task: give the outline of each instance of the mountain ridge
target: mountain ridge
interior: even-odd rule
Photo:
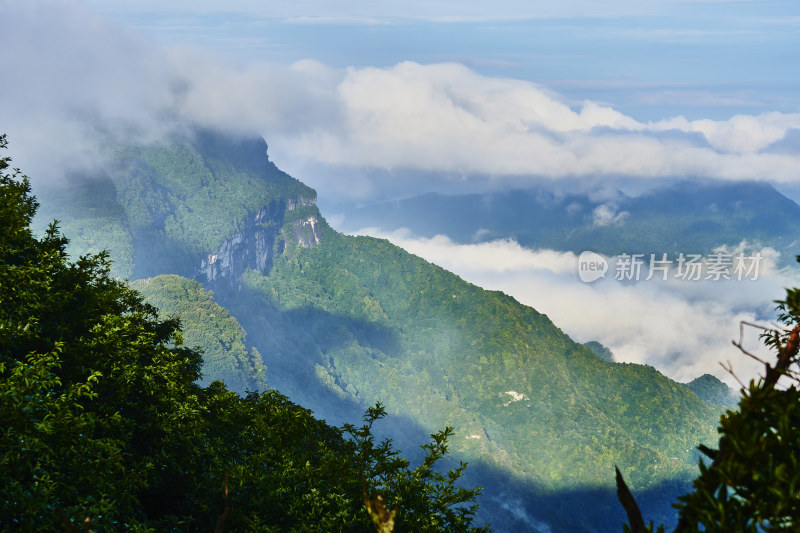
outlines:
[[[727,182],[703,180],[697,181],[682,180],[675,183],[664,185],[636,196],[629,196],[619,191],[596,196],[592,193],[563,193],[546,188],[459,195],[431,193],[358,208],[344,213],[339,226],[342,231],[354,232],[367,227],[388,231],[406,228],[417,236],[429,238],[443,233],[459,244],[512,238],[527,248],[579,252],[589,249],[609,256],[624,253],[710,253],[716,247],[723,245],[734,247],[746,240],[750,246],[770,246],[781,252],[784,263],[794,256],[800,236],[800,206],[764,182]]]
[[[383,240],[343,235],[333,230],[315,208],[313,190],[256,157],[268,161],[264,139],[230,141],[212,132],[205,132],[161,146],[118,148],[115,153],[142,159],[109,165],[102,180],[114,186],[92,199],[107,202],[121,230],[111,233],[93,232],[106,240],[92,243],[74,228],[91,228],[94,212],[73,212],[64,229],[78,250],[101,244],[118,254],[128,253],[130,273],[173,274],[198,277],[242,326],[242,345],[256,348],[267,368],[267,383],[325,417],[347,415],[382,400],[398,422],[405,417],[427,432],[452,424],[460,429],[452,444],[459,457],[517,476],[546,492],[593,486],[611,490],[613,463],[620,464],[634,488],[645,489],[670,480],[688,481],[695,471],[695,445],[713,440],[718,413],[688,389],[646,366],[610,363],[571,339],[543,315],[504,294],[479,288]],[[508,511],[496,502],[484,511],[508,522]],[[536,509],[534,493],[525,493],[523,507]],[[67,213],[73,208],[68,197],[57,209]],[[128,232],[121,253],[114,240]],[[230,162],[243,154],[254,159],[245,163]],[[168,253],[172,245],[176,254],[168,258],[152,256]],[[399,425],[392,436],[401,436],[404,426]],[[213,217],[233,215],[234,222]],[[237,186],[234,196],[222,195]]]

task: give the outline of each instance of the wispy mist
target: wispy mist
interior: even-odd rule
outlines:
[[[578,276],[578,257],[570,252],[525,249],[512,240],[459,245],[443,235],[428,239],[416,237],[404,230],[386,234],[370,229],[358,233],[386,238],[409,251],[458,274],[468,281],[489,289],[501,290],[544,313],[559,327],[579,342],[597,340],[611,349],[617,361],[650,364],[677,381],[688,381],[708,372],[738,388],[736,380],[719,365],[731,363],[738,378],[746,382],[764,369],[740,352],[730,342],[739,338],[741,320],[769,325],[774,318],[774,300],[782,298],[786,287],[799,286],[800,278],[796,271],[776,269],[778,254],[769,248],[760,250],[763,260],[760,265],[758,279],[715,281],[662,280],[657,277],[633,283],[616,282],[614,270],[609,271],[605,278],[592,283],[582,283]],[[761,346],[757,330],[745,329],[745,345],[756,353],[769,354]]]

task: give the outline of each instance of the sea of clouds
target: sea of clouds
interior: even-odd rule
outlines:
[[[775,112],[734,116],[726,120],[689,120],[679,115],[645,123],[596,101],[571,102],[546,87],[528,81],[483,75],[459,63],[421,64],[409,61],[387,66],[334,68],[310,59],[287,65],[264,62],[238,63],[196,47],[155,44],[134,31],[104,18],[81,3],[70,1],[1,2],[0,33],[0,130],[8,134],[14,163],[31,175],[36,190],[73,171],[93,165],[97,135],[119,135],[149,141],[189,123],[239,134],[263,134],[278,166],[320,190],[321,195],[367,203],[387,189],[409,195],[444,185],[455,191],[471,176],[481,176],[488,188],[523,187],[534,179],[641,180],[694,177],[795,183],[800,178],[800,153],[784,146],[800,129],[800,114]],[[778,270],[769,249],[758,281],[722,283],[651,282],[625,285],[610,279],[588,285],[577,280],[575,255],[544,250],[528,250],[511,241],[459,245],[442,236],[425,240],[403,232],[382,236],[486,288],[502,290],[545,313],[560,327],[580,341],[598,340],[612,349],[618,361],[649,363],[682,381],[710,371],[723,378],[718,362],[731,360],[739,376],[745,380],[757,373],[757,364],[738,354],[729,341],[739,336],[739,322],[767,320],[784,287],[798,284],[794,273]],[[598,223],[608,223],[621,213],[597,212]],[[425,179],[399,181],[405,171],[416,172]]]
[[[799,286],[800,276],[796,269],[777,268],[779,253],[769,248],[752,251],[752,246],[723,250],[726,255],[761,256],[757,269],[739,280],[730,269],[730,279],[706,279],[706,272],[697,281],[676,277],[677,257],[668,256],[674,263],[665,282],[659,271],[648,281],[648,267],[643,266],[639,280],[617,280],[619,258],[607,258],[609,269],[605,276],[590,283],[582,282],[578,270],[579,256],[571,252],[526,249],[511,239],[471,244],[460,244],[443,235],[422,239],[406,230],[387,232],[367,228],[357,233],[386,239],[418,256],[458,274],[462,278],[483,288],[502,291],[545,314],[559,327],[580,343],[597,340],[612,350],[616,361],[652,365],[676,381],[687,382],[705,373],[711,373],[736,388],[763,373],[763,367],[733,346],[732,341],[740,342],[748,351],[768,360],[770,355],[759,339],[761,330],[747,326],[741,327],[743,322],[775,327],[775,301],[785,295],[784,288]],[[722,365],[733,368],[735,376],[724,369]]]

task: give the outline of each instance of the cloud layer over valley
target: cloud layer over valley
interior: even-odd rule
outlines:
[[[650,364],[677,381],[688,381],[708,372],[738,388],[735,379],[719,365],[730,362],[737,377],[745,383],[763,370],[758,364],[741,353],[730,342],[739,339],[741,320],[769,326],[774,318],[774,300],[784,297],[784,288],[800,285],[800,275],[795,271],[776,269],[777,253],[767,248],[760,251],[763,258],[758,269],[758,279],[706,280],[697,281],[673,279],[662,281],[658,275],[647,281],[644,270],[639,282],[625,283],[615,280],[614,262],[604,278],[592,283],[581,283],[578,274],[578,258],[574,253],[525,249],[511,239],[473,244],[459,244],[442,235],[429,239],[416,237],[405,230],[388,233],[364,228],[360,233],[387,239],[409,251],[458,274],[468,281],[485,288],[502,291],[546,314],[559,327],[579,342],[597,340],[611,349],[617,361]],[[758,339],[759,329],[744,328],[744,346],[753,352],[768,356]]]
[[[85,122],[112,124],[151,133],[173,120],[265,135],[278,165],[331,195],[359,197],[393,186],[399,172],[419,173],[429,182],[456,185],[473,176],[482,176],[489,187],[522,187],[533,178],[631,178],[698,177],[795,183],[800,175],[800,150],[789,140],[800,132],[800,113],[769,112],[756,115],[738,115],[725,120],[690,120],[680,116],[642,122],[598,101],[572,101],[535,82],[483,75],[458,63],[420,64],[409,61],[386,67],[331,68],[311,59],[285,66],[267,62],[237,64],[192,47],[160,47],[72,2],[41,2],[6,4],[0,27],[0,55],[3,127],[29,170],[45,159],[37,150],[74,162]]]

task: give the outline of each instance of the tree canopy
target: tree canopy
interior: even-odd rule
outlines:
[[[789,531],[797,531],[800,524],[800,383],[798,351],[800,344],[800,288],[787,289],[785,300],[778,301],[778,319],[782,326],[777,329],[765,328],[762,338],[775,354],[774,361],[760,361],[764,366],[764,376],[751,381],[743,391],[736,408],[727,411],[721,418],[718,430],[720,436],[717,449],[699,446],[705,457],[700,463],[700,474],[693,483],[693,490],[680,498],[675,506],[679,512],[679,521],[673,533],[703,531],[711,533],[744,532],[751,533]],[[622,478],[617,474],[620,499],[628,513],[630,524],[625,530],[635,532],[653,531],[654,525],[645,526],[635,502],[629,494]],[[748,357],[759,358],[743,349],[740,341],[737,345]]]
[[[6,531],[210,531],[370,531],[385,528],[391,516],[394,531],[489,531],[472,525],[478,490],[456,486],[464,465],[443,474],[437,466],[446,451],[451,428],[433,434],[423,463],[413,468],[388,441],[375,442],[371,428],[385,413],[380,404],[368,411],[362,426],[331,427],[274,390],[240,396],[218,382],[199,387],[201,353],[182,345],[179,321],[163,318],[123,281],[111,276],[107,254],[86,255],[71,262],[56,222],[38,239],[29,227],[38,205],[27,178],[0,157],[0,421],[0,528]],[[7,146],[6,136],[0,136],[0,149]]]

